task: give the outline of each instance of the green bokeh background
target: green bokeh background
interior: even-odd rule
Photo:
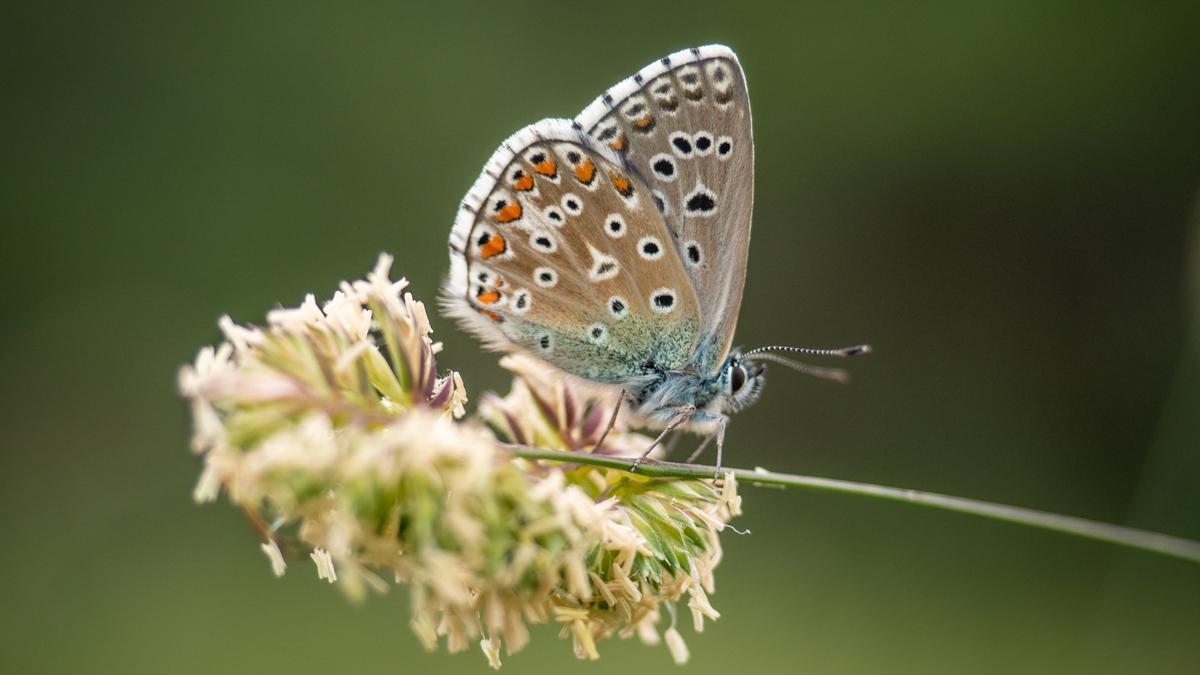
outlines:
[[[175,368],[218,337],[214,320],[225,312],[244,322],[365,273],[381,249],[392,252],[417,295],[431,302],[446,266],[445,239],[458,201],[495,145],[525,122],[573,114],[604,88],[670,50],[721,40],[740,52],[753,97],[758,162],[756,219],[739,343],[875,344],[846,388],[775,371],[763,400],[730,426],[728,463],[907,486],[1049,509],[1200,538],[1200,355],[1197,329],[1195,196],[1200,183],[1200,16],[1193,4],[1057,3],[814,5],[793,3],[471,4],[445,1],[417,6],[223,2],[32,4],[4,8],[3,198],[0,439],[0,663],[11,673],[483,673],[482,655],[424,654],[411,634],[402,590],[352,606],[298,561],[283,580],[274,580],[249,528],[227,504],[196,507],[189,496],[200,462],[187,450],[188,418],[175,390]],[[1200,673],[1200,566],[1063,536],[854,497],[746,488],[746,537],[728,533],[714,603],[724,616],[699,637],[685,630],[694,658],[683,672]],[[544,626],[526,651],[505,661],[508,673],[647,672],[673,669],[666,651],[623,640],[601,643],[602,661],[583,664]],[[445,366],[464,371],[472,395],[508,384],[494,357],[446,321],[434,319]]]

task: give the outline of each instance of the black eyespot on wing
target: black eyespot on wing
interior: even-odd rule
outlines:
[[[545,157],[544,153],[539,152],[534,154],[529,157],[529,161],[533,164],[540,164],[545,161]]]
[[[710,212],[714,209],[716,205],[714,197],[710,193],[704,192],[700,192],[689,197],[685,205],[688,212],[697,213],[705,213]]]
[[[651,241],[645,243],[642,248],[643,252],[647,255],[656,255],[660,249],[657,243]]]
[[[699,264],[701,259],[699,246],[696,244],[692,244],[687,247],[687,254],[689,261],[693,264]]]
[[[728,155],[731,150],[731,143],[728,141],[722,141],[718,146],[717,150],[719,154],[723,156]]]
[[[671,142],[680,153],[685,154],[690,154],[692,151],[692,147],[691,143],[688,139],[678,135],[677,137],[673,138]]]
[[[702,152],[706,150],[711,146],[712,140],[711,138],[705,135],[699,135],[695,141],[696,148]]]
[[[569,161],[573,164],[578,164],[581,160],[581,155],[577,152],[572,150],[567,153],[567,157]]]
[[[675,164],[668,159],[664,158],[658,160],[653,164],[653,168],[656,173],[667,178],[675,174]]]
[[[625,310],[626,306],[622,301],[618,299],[613,299],[610,305],[611,311],[615,314],[619,314]]]
[[[656,307],[667,309],[673,306],[675,301],[673,294],[667,293],[661,293],[654,296],[653,301]]]
[[[604,275],[610,272],[616,268],[616,264],[612,262],[606,262],[603,262],[598,266],[596,271],[598,275]]]
[[[548,272],[542,272],[539,276],[540,280],[547,283],[551,282],[553,279],[553,275]]]
[[[593,338],[599,339],[604,333],[603,329],[599,327],[596,327],[591,330],[591,334]]]
[[[551,343],[551,339],[549,335],[542,335],[539,340],[539,346],[544,350],[549,350]]]
[[[577,201],[573,199],[569,199],[565,202],[568,209],[575,210],[579,209],[579,205]]]
[[[549,249],[552,245],[552,241],[548,238],[543,236],[535,238],[535,243],[542,248]]]

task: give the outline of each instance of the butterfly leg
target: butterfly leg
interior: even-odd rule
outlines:
[[[664,458],[670,458],[674,453],[676,447],[683,435],[679,434],[675,434],[667,440],[664,446],[663,454]]]
[[[696,410],[695,405],[689,405],[678,408],[676,413],[670,420],[659,435],[633,463],[630,468],[630,472],[635,472],[640,464],[661,442],[667,435],[692,417]]]
[[[709,434],[702,442],[691,455],[687,458],[686,463],[692,463],[696,458],[700,456],[707,447],[715,438],[715,434]]]
[[[595,453],[600,451],[607,436],[613,428],[622,404],[628,394],[626,390],[622,388],[617,402],[609,419],[606,427],[601,436],[594,446],[592,452]]]
[[[716,469],[714,475],[714,479],[719,479],[721,475],[723,446],[726,427],[729,417],[722,415],[719,419],[719,425],[716,434],[717,452]]]

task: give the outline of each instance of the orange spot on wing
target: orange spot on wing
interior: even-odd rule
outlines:
[[[482,303],[487,304],[496,304],[501,298],[501,294],[497,291],[493,290],[479,293],[476,295],[476,299]]]
[[[490,236],[484,244],[480,248],[480,255],[484,258],[489,258],[505,252],[507,247],[504,237],[498,234],[495,234]]]
[[[522,176],[514,181],[513,188],[519,191],[530,191],[534,186],[534,181],[533,177],[527,174],[522,174]]]
[[[577,179],[584,184],[590,184],[594,178],[595,168],[590,159],[584,159],[579,165],[575,167],[574,172]]]
[[[654,125],[655,119],[653,115],[647,115],[636,120],[633,125],[639,129],[644,130]]]
[[[522,208],[520,204],[515,202],[505,206],[497,213],[496,220],[501,223],[507,223],[515,220],[521,217],[522,213]]]
[[[501,277],[496,277],[493,283],[494,286],[498,287],[502,287],[504,285],[504,281]]]
[[[630,181],[623,176],[613,173],[610,177],[615,188],[621,195],[628,197],[632,192],[632,187]]]
[[[626,142],[623,134],[617,136],[614,140],[609,143],[610,148],[617,151],[621,151],[625,149],[625,144]]]
[[[546,160],[534,166],[534,170],[540,174],[551,177],[555,176],[557,173],[557,168],[556,163],[550,160]]]

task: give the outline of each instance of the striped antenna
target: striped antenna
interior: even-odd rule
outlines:
[[[756,348],[742,354],[740,358],[745,359],[752,358],[756,355],[772,352],[781,352],[796,353],[817,356],[828,356],[844,358],[871,353],[873,348],[864,344],[848,347],[829,349],[799,347],[775,345]]]

